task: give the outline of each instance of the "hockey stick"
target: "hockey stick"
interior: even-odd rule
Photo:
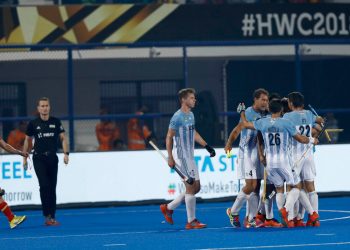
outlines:
[[[316,116],[319,116],[315,109],[309,104],[308,107],[309,107],[311,112]],[[324,127],[324,125],[322,122],[321,126]]]
[[[182,172],[177,164],[175,162],[175,166],[173,168],[184,181],[191,185],[194,183],[194,179],[191,177],[189,177],[183,173]],[[168,162],[168,159],[160,150],[155,144],[153,141],[149,140],[149,144],[159,153],[166,162]]]
[[[263,190],[262,201],[265,202],[268,200],[272,200],[272,199],[276,193],[276,191],[275,190],[271,190],[271,187],[268,187],[267,184],[267,171],[265,167],[264,170],[264,185]],[[270,183],[269,185],[271,185]]]
[[[309,104],[308,106],[311,112],[317,117],[319,116],[315,109]],[[331,143],[331,139],[327,131],[328,130],[324,131],[326,137],[329,143],[330,141]],[[324,123],[321,123],[321,124],[322,129],[325,125]]]
[[[257,148],[258,146],[258,152],[260,160],[261,165],[265,166],[264,167],[264,178],[263,176],[264,183],[262,197],[262,201],[265,202],[266,202],[267,199],[272,199],[272,198],[274,194],[271,195],[271,192],[267,197],[267,178],[266,161],[266,157],[264,154],[262,147],[263,142],[263,138],[261,132],[258,132],[257,139],[258,143]]]
[[[266,188],[267,182],[266,184],[267,180],[267,172],[265,166],[264,169],[264,183],[263,192],[262,199],[264,203],[266,200]]]

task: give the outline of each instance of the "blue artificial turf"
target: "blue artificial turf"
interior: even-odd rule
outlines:
[[[321,228],[296,228],[290,229],[286,228],[278,229],[269,228],[249,229],[235,229],[231,227],[225,211],[227,207],[231,207],[232,203],[202,203],[197,205],[197,218],[201,221],[208,224],[208,228],[200,230],[185,230],[186,216],[185,206],[183,205],[176,210],[174,214],[175,225],[169,225],[161,222],[164,220],[158,206],[141,206],[75,209],[63,209],[57,211],[57,218],[62,224],[57,227],[43,227],[43,218],[40,211],[21,211],[16,214],[25,214],[29,217],[24,223],[14,230],[10,230],[5,217],[0,216],[0,238],[1,250],[6,249],[108,249],[202,249],[212,248],[219,249],[291,249],[297,247],[301,249],[350,249],[350,197],[342,197],[338,198],[320,198],[320,206]],[[244,208],[241,212],[241,218],[243,218],[245,211]],[[279,216],[275,210],[275,217]]]

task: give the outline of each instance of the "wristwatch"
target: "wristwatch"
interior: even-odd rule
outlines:
[[[64,152],[65,155],[69,155],[69,152]]]

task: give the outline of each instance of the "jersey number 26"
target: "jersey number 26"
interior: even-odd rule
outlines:
[[[279,146],[281,142],[280,138],[280,134],[278,133],[270,133],[268,134],[269,140],[269,142],[270,146],[274,146],[275,145]]]

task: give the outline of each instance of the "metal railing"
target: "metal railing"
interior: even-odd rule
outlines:
[[[350,39],[330,39],[314,40],[302,39],[298,40],[292,39],[290,40],[270,40],[254,41],[250,40],[232,41],[219,41],[213,42],[209,41],[165,42],[147,42],[127,43],[105,44],[96,43],[86,44],[49,44],[27,45],[0,45],[0,52],[19,51],[34,51],[61,50],[66,51],[67,55],[66,60],[66,77],[67,99],[67,115],[59,117],[63,120],[68,121],[69,131],[70,150],[75,151],[75,142],[74,123],[79,120],[97,120],[103,118],[109,118],[116,121],[121,120],[127,120],[131,118],[152,119],[157,119],[161,117],[170,117],[171,113],[152,113],[141,116],[133,114],[114,114],[103,116],[93,114],[89,115],[77,115],[75,112],[74,100],[76,95],[74,77],[74,63],[73,50],[104,48],[117,48],[124,47],[128,48],[177,47],[182,48],[182,73],[183,87],[189,86],[189,63],[188,48],[193,47],[214,46],[218,47],[233,46],[254,46],[277,45],[290,45],[294,46],[295,52],[294,56],[295,72],[295,90],[303,92],[302,69],[302,62],[300,46],[305,44],[312,45],[350,45]],[[350,106],[347,107],[332,109],[324,109],[318,110],[321,115],[330,112],[337,114],[350,114]],[[33,116],[5,117],[0,118],[0,122],[12,121],[29,120]],[[236,117],[235,113],[228,110],[219,110],[218,115],[222,117]]]

